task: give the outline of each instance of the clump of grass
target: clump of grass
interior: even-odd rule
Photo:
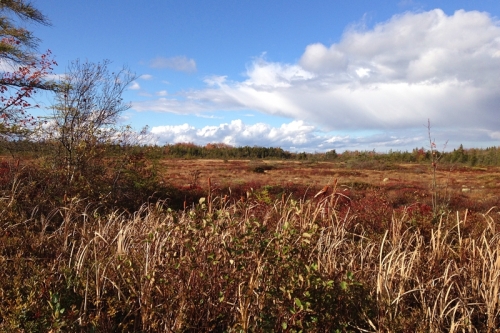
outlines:
[[[276,168],[275,166],[267,164],[258,164],[260,165],[255,165],[250,167],[250,169],[252,172],[259,173],[264,173],[267,171],[271,170],[275,170]]]

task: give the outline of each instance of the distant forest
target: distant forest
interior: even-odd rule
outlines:
[[[323,152],[308,153],[304,152],[290,152],[278,147],[267,147],[249,146],[235,147],[221,143],[213,143],[202,146],[191,143],[178,143],[161,146],[137,145],[107,145],[103,147],[109,156],[116,156],[125,151],[129,153],[140,154],[152,159],[167,158],[202,159],[268,159],[273,160],[324,161],[344,162],[353,167],[368,167],[374,163],[424,163],[432,161],[432,150],[424,148],[415,148],[411,151],[392,150],[385,152],[349,150],[339,153],[334,150]],[[443,164],[455,164],[471,166],[500,166],[500,145],[486,148],[464,148],[461,144],[458,149],[447,152],[434,151],[439,162]],[[2,144],[0,153],[4,155],[21,156],[30,156],[35,157],[40,156],[53,147],[50,143],[36,143],[24,141],[18,141]]]

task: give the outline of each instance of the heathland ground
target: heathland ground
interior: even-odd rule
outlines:
[[[306,332],[496,332],[500,327],[500,167],[444,162],[434,167],[429,160],[411,163],[392,163],[369,160],[326,161],[311,159],[302,160],[150,158],[141,152],[118,157],[97,159],[69,180],[65,169],[54,169],[49,159],[39,158],[14,159],[6,157],[1,161],[0,270],[0,330],[7,332]]]

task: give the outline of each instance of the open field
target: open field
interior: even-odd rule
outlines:
[[[500,168],[439,166],[433,187],[433,170],[426,164],[347,163],[240,160],[146,159],[137,154],[115,165],[106,159],[100,168],[85,170],[68,185],[64,173],[34,162],[2,161],[0,171],[0,332],[412,332],[499,332],[500,325]],[[324,186],[329,186],[326,193],[315,196]]]
[[[389,183],[430,184],[431,180],[431,167],[424,164],[401,164],[388,167],[384,166],[385,170],[372,169],[354,169],[347,167],[345,163],[321,162],[276,161],[246,160],[201,160],[165,159],[160,161],[161,168],[165,171],[163,175],[170,181],[178,185],[188,184],[192,179],[193,171],[199,171],[202,178],[211,178],[225,185],[249,183],[255,181],[260,183],[273,185],[291,183],[314,186],[324,186],[336,179],[341,183],[366,183],[374,186],[383,185],[384,178],[390,178]],[[438,182],[444,185],[448,185],[450,189],[457,190],[465,186],[478,190],[483,189],[500,190],[500,167],[479,167],[443,166],[443,170],[438,170]],[[259,173],[259,167],[264,169]]]
[[[269,190],[273,189],[275,194],[283,193],[297,197],[309,198],[325,186],[330,186],[331,192],[335,181],[337,185],[337,191],[347,193],[357,192],[376,189],[380,193],[384,193],[397,204],[412,204],[411,199],[430,204],[430,197],[432,193],[432,180],[433,176],[431,166],[426,164],[362,165],[358,168],[351,167],[345,163],[247,160],[199,160],[165,159],[160,161],[159,168],[163,180],[183,189],[198,185],[202,190],[208,190],[207,178],[211,178],[212,188],[218,189],[217,194],[229,195],[229,187],[237,192],[234,198],[239,199],[241,193],[237,189],[247,191],[251,189],[257,190],[264,186]],[[469,167],[449,165],[442,165],[436,172],[436,189],[442,204],[449,204],[451,209],[466,210],[488,209],[494,206],[500,206],[500,167]],[[407,197],[411,194],[412,198]]]

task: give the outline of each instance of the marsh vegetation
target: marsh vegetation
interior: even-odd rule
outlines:
[[[499,288],[500,284],[499,201],[499,168],[444,164],[437,174],[439,208],[434,206],[429,163],[393,164],[371,162],[358,169],[344,162],[256,160],[207,160],[154,158],[131,150],[120,157],[104,158],[92,164],[92,171],[73,178],[71,183],[65,183],[65,168],[59,172],[42,158],[4,159],[1,167],[0,268],[0,329],[5,332],[66,331],[99,332],[121,331],[126,332],[246,332],[323,332],[327,331],[350,332],[495,332],[500,325]],[[330,186],[326,194],[312,198],[325,185]]]

